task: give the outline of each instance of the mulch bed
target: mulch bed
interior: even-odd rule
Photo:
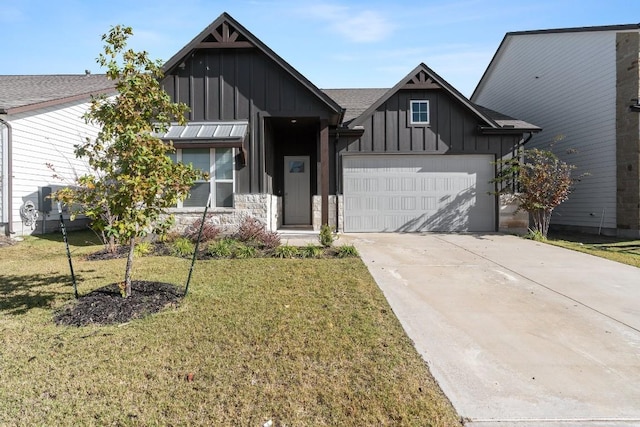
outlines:
[[[95,261],[116,259],[125,258],[128,256],[129,246],[125,245],[117,246],[117,247],[115,252],[109,252],[108,250],[104,249],[85,255],[82,259],[89,261]],[[155,255],[159,256],[164,255],[169,255],[170,251],[168,247],[163,243],[154,243],[152,252],[148,255]]]
[[[54,315],[54,322],[59,325],[74,326],[101,325],[125,323],[133,319],[140,318],[159,311],[167,307],[176,307],[183,295],[174,285],[160,282],[142,281],[132,281],[132,295],[126,299],[122,297],[118,284],[111,284],[93,291],[79,298],[71,304]]]

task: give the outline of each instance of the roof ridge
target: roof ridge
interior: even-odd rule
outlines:
[[[529,30],[509,32],[505,35],[528,35],[535,34],[558,33],[585,32],[605,31],[628,30],[636,30],[640,29],[640,23],[635,24],[628,24],[610,25],[594,26],[572,27],[566,27],[547,29]]]

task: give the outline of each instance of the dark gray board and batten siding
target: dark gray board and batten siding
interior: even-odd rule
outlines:
[[[443,90],[400,90],[394,94],[363,122],[364,132],[360,138],[340,141],[340,151],[344,153],[410,153],[433,154],[493,154],[499,158],[511,152],[520,139],[522,135],[483,135],[479,130],[479,125],[486,125],[468,109]],[[430,125],[411,125],[408,118],[411,100],[428,100],[430,109]]]
[[[242,193],[272,192],[274,173],[279,168],[269,163],[280,161],[268,154],[261,142],[267,140],[264,134],[263,118],[271,116],[276,117],[316,117],[320,119],[328,119],[331,113],[326,106],[298,81],[257,49],[250,48],[234,49],[216,49],[196,50],[184,61],[184,65],[177,66],[166,75],[162,82],[163,87],[175,102],[182,102],[188,105],[191,110],[188,117],[189,121],[215,121],[248,120],[250,128],[246,146],[248,153],[248,165],[237,169],[237,192]],[[262,165],[265,156],[267,161]]]

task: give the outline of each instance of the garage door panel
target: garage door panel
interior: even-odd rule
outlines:
[[[490,182],[493,176],[492,156],[482,155],[395,155],[391,156],[361,156],[345,157],[343,162],[344,196],[344,231],[493,231],[495,227],[495,197],[488,194],[492,189]]]

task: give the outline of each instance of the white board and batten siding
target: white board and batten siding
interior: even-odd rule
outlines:
[[[99,129],[94,125],[86,124],[82,116],[87,111],[89,104],[85,102],[74,102],[17,114],[11,116],[13,152],[13,213],[14,231],[19,234],[30,234],[31,230],[21,224],[20,207],[28,200],[32,201],[38,209],[39,188],[49,186],[55,188],[71,184],[77,176],[85,174],[90,170],[86,162],[75,157],[74,146],[85,141],[87,137],[95,138]],[[54,173],[46,164],[52,164],[62,179],[53,178]],[[56,219],[58,215],[56,208],[46,219]],[[39,220],[44,216],[41,212]]]
[[[543,128],[542,132],[534,136],[527,147],[545,147],[558,136],[564,136],[562,142],[556,143],[554,151],[567,162],[577,166],[575,174],[589,173],[576,186],[569,199],[555,210],[552,220],[552,224],[591,227],[616,228],[616,31],[599,31],[574,33],[515,34],[507,36],[500,50],[471,99],[478,104],[527,121]],[[566,154],[565,148],[575,148],[578,153]]]
[[[494,175],[493,155],[455,155],[395,154],[391,155],[355,155],[343,157],[344,228],[346,232],[404,232],[427,231],[457,232],[464,231],[495,231],[495,196],[489,194],[494,187],[490,182]]]

